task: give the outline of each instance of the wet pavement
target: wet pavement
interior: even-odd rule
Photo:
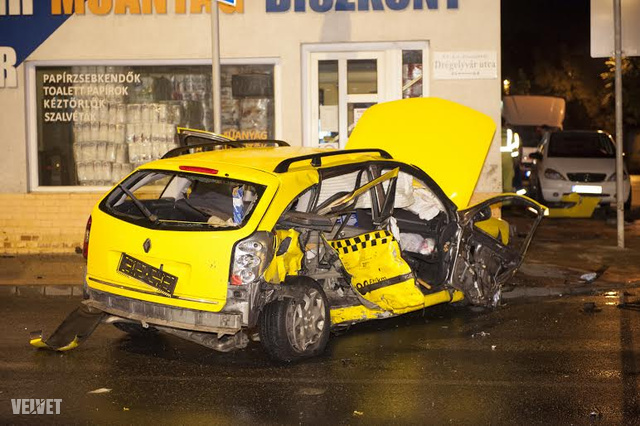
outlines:
[[[608,295],[521,300],[492,311],[475,311],[463,306],[444,306],[394,319],[361,324],[331,339],[326,355],[295,365],[277,365],[268,360],[257,342],[245,350],[224,355],[171,336],[136,340],[110,326],[102,325],[84,345],[66,355],[40,351],[28,347],[28,330],[43,328],[50,332],[81,299],[0,296],[0,310],[4,334],[0,351],[0,423],[43,422],[77,423],[280,424],[640,424],[640,311],[618,309],[619,294]],[[13,416],[10,398],[61,398],[61,415]],[[596,302],[596,311],[584,312],[586,302]],[[100,388],[112,389],[100,394],[87,393]],[[640,290],[628,300],[640,298]]]

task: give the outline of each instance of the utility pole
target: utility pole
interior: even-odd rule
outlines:
[[[211,3],[211,31],[212,53],[212,91],[213,113],[213,131],[217,134],[222,134],[221,115],[221,80],[220,75],[221,71],[220,66],[220,33],[219,8],[217,0],[213,0]]]
[[[623,116],[622,93],[622,45],[621,0],[613,0],[614,16],[614,28],[615,80],[615,109],[616,131],[616,201],[617,223],[617,236],[618,248],[625,248],[624,227],[624,205],[623,184],[624,180],[623,151],[624,146],[623,139]]]

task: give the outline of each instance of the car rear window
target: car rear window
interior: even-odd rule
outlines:
[[[265,190],[265,186],[249,182],[225,178],[197,174],[152,170],[141,170],[133,174],[107,196],[101,205],[101,209],[111,215],[132,223],[151,228],[183,230],[219,230],[238,229],[246,224]]]
[[[608,136],[602,133],[575,133],[559,132],[551,135],[549,145],[548,157],[594,158],[615,158],[615,147]]]

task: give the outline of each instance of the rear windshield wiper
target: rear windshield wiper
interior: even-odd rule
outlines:
[[[144,204],[137,199],[131,192],[120,183],[117,186],[128,196],[129,196],[134,204],[144,215],[148,219],[155,224],[158,222],[158,217],[150,212],[144,205]]]

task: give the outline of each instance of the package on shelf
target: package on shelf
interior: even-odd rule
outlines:
[[[241,130],[268,130],[268,112],[270,100],[267,98],[245,98],[241,100],[241,117],[239,121]]]
[[[142,75],[137,83],[127,84],[129,95],[125,97],[112,83],[94,84],[81,84],[86,90],[78,90],[76,98],[100,102],[88,102],[75,110],[81,112],[79,120],[73,124],[73,153],[76,164],[77,178],[81,185],[109,185],[117,182],[141,164],[160,158],[168,151],[176,147],[175,126],[212,129],[210,76],[204,74],[164,75]],[[72,68],[74,72],[86,74],[115,74],[132,71],[128,67],[80,66]],[[100,96],[88,95],[102,92]]]

